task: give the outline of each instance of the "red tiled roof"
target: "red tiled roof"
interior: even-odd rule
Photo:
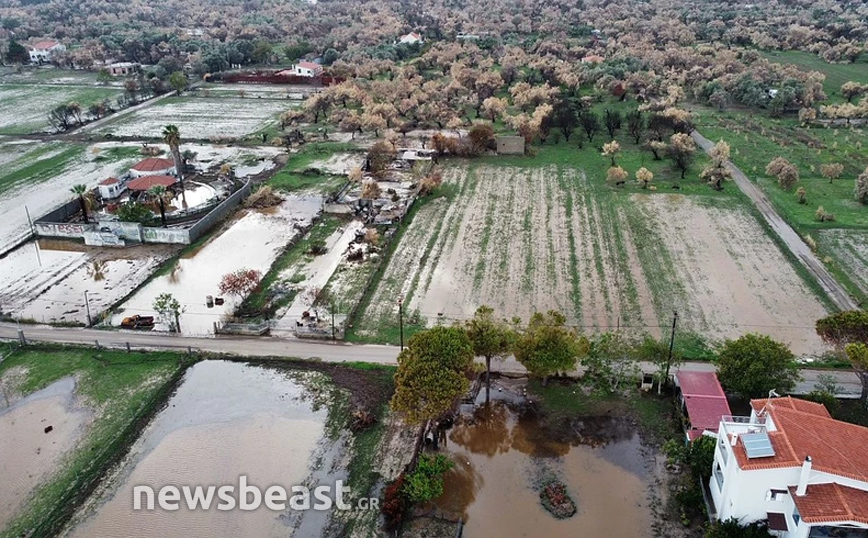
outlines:
[[[852,521],[868,525],[868,492],[834,483],[821,484],[807,485],[805,496],[799,496],[795,494],[796,487],[789,486],[790,493],[802,519],[808,524]]]
[[[296,64],[299,67],[308,69],[315,70],[321,69],[322,66],[318,64],[310,62],[305,61],[301,61]]]
[[[178,179],[172,176],[156,175],[150,175],[138,178],[128,183],[127,188],[134,191],[148,191],[152,186],[161,185],[165,187],[168,187],[174,184]]]
[[[831,418],[831,416],[823,404],[812,402],[806,400],[798,399],[789,396],[785,397],[771,399],[776,408],[786,408],[827,418]],[[755,399],[750,402],[753,409],[757,414],[761,413],[763,409],[770,400],[768,399]]]
[[[111,185],[119,183],[119,180],[113,177],[110,177],[100,182],[100,185]]]
[[[142,172],[148,172],[166,170],[174,166],[174,160],[168,159],[151,157],[143,160],[132,166],[131,169]]]
[[[582,62],[587,63],[599,63],[604,61],[605,59],[604,57],[597,55],[590,55],[582,58]]]
[[[689,439],[693,440],[699,437],[703,431],[718,431],[720,421],[722,416],[732,414],[723,390],[714,372],[681,372],[676,373],[676,379],[684,398],[691,427],[687,434]]]
[[[46,41],[41,41],[34,44],[32,48],[39,50],[47,50],[59,44],[55,41],[45,40]]]
[[[763,399],[765,412],[771,417],[777,430],[768,433],[775,452],[775,456],[752,459],[747,459],[742,442],[738,439],[734,452],[741,469],[750,470],[801,466],[806,456],[811,456],[813,468],[819,471],[868,482],[868,428],[832,419],[823,405],[790,398]]]

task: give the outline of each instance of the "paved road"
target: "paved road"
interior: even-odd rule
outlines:
[[[771,228],[803,266],[813,275],[828,296],[837,307],[842,310],[851,310],[859,307],[843,287],[839,284],[809,247],[795,231],[776,211],[768,198],[755,183],[751,181],[744,173],[728,160],[726,166],[732,173],[733,178],[738,186],[753,202]],[[694,130],[691,135],[695,142],[708,154],[715,144]]]
[[[38,325],[22,325],[20,327],[28,341],[34,341],[94,345],[98,341],[101,346],[116,348],[125,348],[127,343],[134,349],[167,349],[186,350],[190,348],[199,351],[251,357],[288,357],[336,362],[358,361],[390,365],[396,365],[399,347],[386,345],[364,345],[271,338],[252,337],[248,338],[239,337],[195,338],[162,333],[126,331],[106,331],[93,329],[61,328]],[[847,397],[859,396],[861,389],[858,377],[851,371],[833,371],[802,369],[803,380],[796,385],[795,393],[804,394],[814,389],[820,375],[832,375],[842,390],[839,395]],[[513,373],[525,373],[524,367],[511,357],[493,368],[499,371]],[[680,367],[683,371],[715,371],[715,365],[705,362],[687,362]],[[0,323],[0,339],[17,339],[19,326],[9,323]],[[656,369],[651,363],[641,363],[643,371],[652,372]]]

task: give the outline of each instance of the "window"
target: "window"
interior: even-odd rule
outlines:
[[[779,502],[783,502],[788,494],[788,490],[778,489],[771,489],[767,492],[766,499],[768,501]]]
[[[792,517],[795,525],[798,526],[800,519],[800,514],[797,507],[794,506]]]
[[[718,463],[715,461],[714,467],[713,474],[717,483],[718,488],[722,493],[723,489],[724,477],[721,469]]]
[[[721,455],[721,459],[724,465],[728,465],[728,454],[726,446],[727,444],[726,435],[722,434],[718,434],[718,445],[719,451]]]

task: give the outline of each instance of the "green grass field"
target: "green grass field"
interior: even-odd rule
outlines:
[[[791,50],[785,51],[761,52],[762,56],[773,62],[784,64],[791,64],[805,71],[819,71],[825,74],[824,88],[825,92],[831,101],[839,102],[846,101],[841,95],[840,88],[845,82],[852,81],[864,84],[868,83],[868,54],[863,53],[857,62],[849,64],[831,64],[825,61],[817,55],[808,52]]]
[[[846,229],[868,238],[868,207],[857,202],[853,195],[855,177],[868,167],[868,140],[864,129],[849,128],[801,127],[795,118],[776,119],[737,111],[729,111],[722,113],[703,113],[699,116],[698,131],[712,140],[724,139],[731,144],[731,160],[764,190],[776,208],[798,232],[815,240],[822,259],[828,257],[827,265],[855,296],[861,299],[868,297],[868,285],[855,285],[849,274],[863,272],[867,269],[846,262],[837,242],[823,240],[830,236],[822,232]],[[789,191],[782,189],[773,177],[765,175],[765,167],[773,158],[782,156],[798,167],[800,179],[796,186]],[[844,165],[842,176],[832,182],[821,176],[821,165],[830,163],[840,163]],[[832,222],[818,222],[815,211],[821,206],[837,219]],[[795,191],[802,186],[807,192],[807,203],[800,204]],[[868,239],[862,239],[861,243],[868,249]]]
[[[337,153],[355,151],[355,145],[333,142],[317,142],[304,145],[297,153],[291,155],[288,163],[268,180],[268,184],[277,189],[285,191],[314,191],[322,193],[329,193],[340,187],[346,181],[345,177],[331,174],[309,173],[304,172],[313,162],[327,159]]]
[[[171,377],[178,372],[181,365],[181,356],[173,353],[136,353],[78,348],[53,347],[29,347],[15,351],[0,364],[0,377],[7,392],[24,396],[42,389],[56,381],[71,376],[77,378],[76,395],[79,402],[93,410],[94,418],[75,450],[64,459],[62,465],[37,489],[24,508],[0,534],[4,538],[18,537],[39,528],[35,535],[51,534],[44,525],[54,524],[59,511],[70,509],[73,501],[77,501],[87,483],[98,478],[101,466],[116,453],[122,443],[126,442],[129,428],[137,418],[147,413],[153,405],[153,400]],[[3,376],[13,370],[15,375]]]
[[[44,85],[43,84],[0,84],[0,134],[25,134],[46,131],[49,127],[48,114],[54,107],[72,102],[78,102],[85,112],[90,105],[108,99],[113,101],[123,93],[116,87]]]
[[[26,183],[36,183],[50,179],[60,173],[74,160],[80,157],[84,146],[58,143],[49,143],[33,146],[0,167],[0,195],[9,190]],[[0,144],[0,149],[4,148]]]

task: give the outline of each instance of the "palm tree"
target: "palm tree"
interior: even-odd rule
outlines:
[[[87,186],[83,184],[75,184],[70,190],[73,194],[77,195],[80,205],[81,210],[83,217],[84,223],[87,224],[89,223],[87,213],[88,205],[88,201],[86,198],[88,191]]]
[[[172,154],[175,166],[176,172],[178,176],[182,195],[182,203],[185,210],[188,206],[186,200],[183,179],[183,165],[184,161],[181,158],[179,146],[181,141],[180,133],[178,127],[170,124],[165,126],[162,133],[163,140],[169,147]]]
[[[147,190],[148,194],[155,198],[159,202],[160,214],[163,227],[167,227],[165,212],[165,200],[168,192],[165,186],[161,185],[156,185]]]

